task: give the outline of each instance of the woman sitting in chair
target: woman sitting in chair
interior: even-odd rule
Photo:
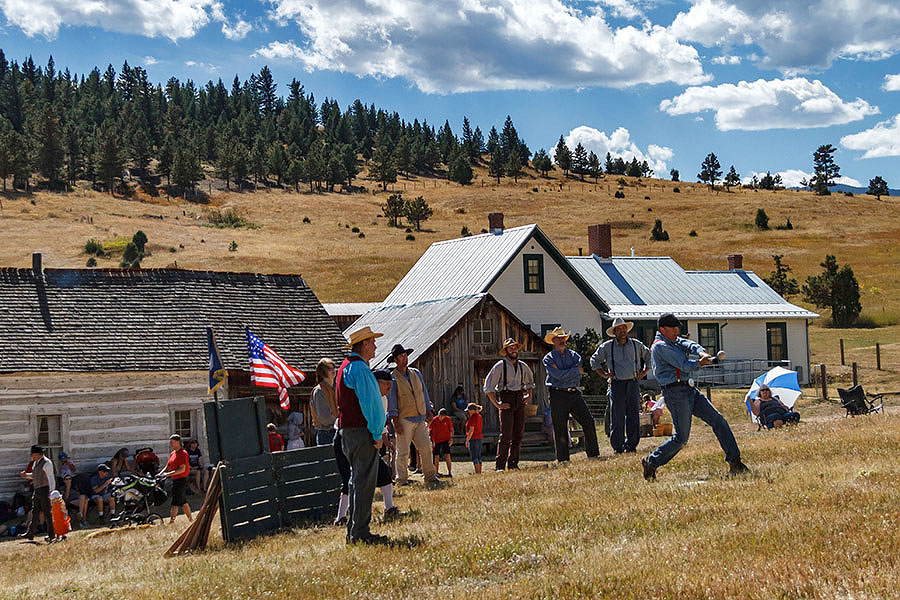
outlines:
[[[762,385],[758,390],[756,398],[751,400],[751,410],[754,415],[759,417],[764,425],[769,429],[782,427],[786,423],[797,423],[800,419],[799,413],[793,411],[782,403],[778,396],[773,396],[770,389],[767,385]]]

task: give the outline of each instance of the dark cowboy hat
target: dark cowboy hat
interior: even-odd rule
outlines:
[[[389,356],[389,362],[395,362],[396,357],[404,353],[408,355],[412,353],[413,349],[409,348],[405,348],[402,344],[395,344],[393,347]]]

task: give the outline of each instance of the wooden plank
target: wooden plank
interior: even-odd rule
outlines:
[[[231,532],[232,537],[231,541],[242,538],[251,539],[268,533],[276,530],[280,528],[280,520],[274,517],[270,517],[264,520],[240,523],[232,527]]]
[[[318,492],[301,496],[294,496],[285,499],[284,508],[290,513],[299,510],[315,508],[320,508],[334,502],[335,496],[335,492],[330,490],[328,491]]]
[[[229,517],[233,524],[232,528],[237,525],[244,522],[258,520],[269,517],[273,519],[277,511],[277,503],[273,500],[269,500],[255,504],[236,507],[229,510]]]
[[[337,461],[333,458],[330,460],[324,460],[319,462],[296,465],[292,465],[281,469],[280,481],[292,481],[300,479],[307,479],[313,477],[323,476],[338,472]]]
[[[335,474],[327,477],[319,477],[312,479],[287,483],[279,486],[279,495],[282,499],[312,493],[328,491],[334,491],[341,488],[342,480],[339,474]]]
[[[272,471],[257,471],[251,473],[243,474],[236,476],[229,475],[228,479],[229,485],[229,490],[232,494],[238,492],[265,486],[274,486],[275,482]]]
[[[230,472],[240,473],[244,473],[262,470],[272,470],[272,459],[269,453],[262,454],[235,459],[228,461]]]
[[[337,507],[337,503],[334,503],[316,508],[291,511],[285,511],[285,515],[284,519],[286,523],[295,526],[319,520],[326,516],[330,521]]]
[[[297,449],[273,454],[273,457],[282,462],[283,465],[317,462],[323,460],[334,459],[334,451],[332,446],[316,446]]]
[[[230,490],[229,503],[232,509],[256,504],[263,501],[276,500],[277,488],[272,485],[236,491]]]

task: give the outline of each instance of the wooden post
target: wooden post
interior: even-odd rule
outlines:
[[[707,385],[706,391],[706,395],[708,400],[712,401],[711,390],[712,389],[711,385]]]
[[[845,365],[844,341],[843,337],[840,340],[840,348],[841,366]]]
[[[876,362],[877,370],[881,370],[882,369],[881,365],[880,344],[881,343],[876,343]]]
[[[827,389],[826,368],[825,364],[819,364],[820,372],[820,379],[822,396],[823,400],[828,401]]]
[[[857,363],[853,361],[852,366],[852,378],[853,386],[856,386],[858,384],[858,380]]]

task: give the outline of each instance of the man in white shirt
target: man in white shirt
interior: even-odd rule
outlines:
[[[53,464],[44,454],[43,448],[34,444],[31,448],[31,457],[34,462],[32,473],[33,496],[32,503],[32,516],[30,525],[27,531],[20,536],[29,540],[33,540],[39,521],[39,516],[42,514],[47,525],[47,536],[44,541],[53,542],[55,537],[51,514],[50,491],[55,488],[55,476]]]
[[[535,386],[533,373],[527,364],[518,360],[518,355],[521,345],[514,339],[508,338],[499,352],[503,358],[494,365],[485,379],[484,391],[492,403],[499,411],[500,435],[498,442],[495,469],[501,471],[507,468],[515,470],[518,466],[521,443],[524,434],[525,418],[525,405],[530,402],[532,391]]]

